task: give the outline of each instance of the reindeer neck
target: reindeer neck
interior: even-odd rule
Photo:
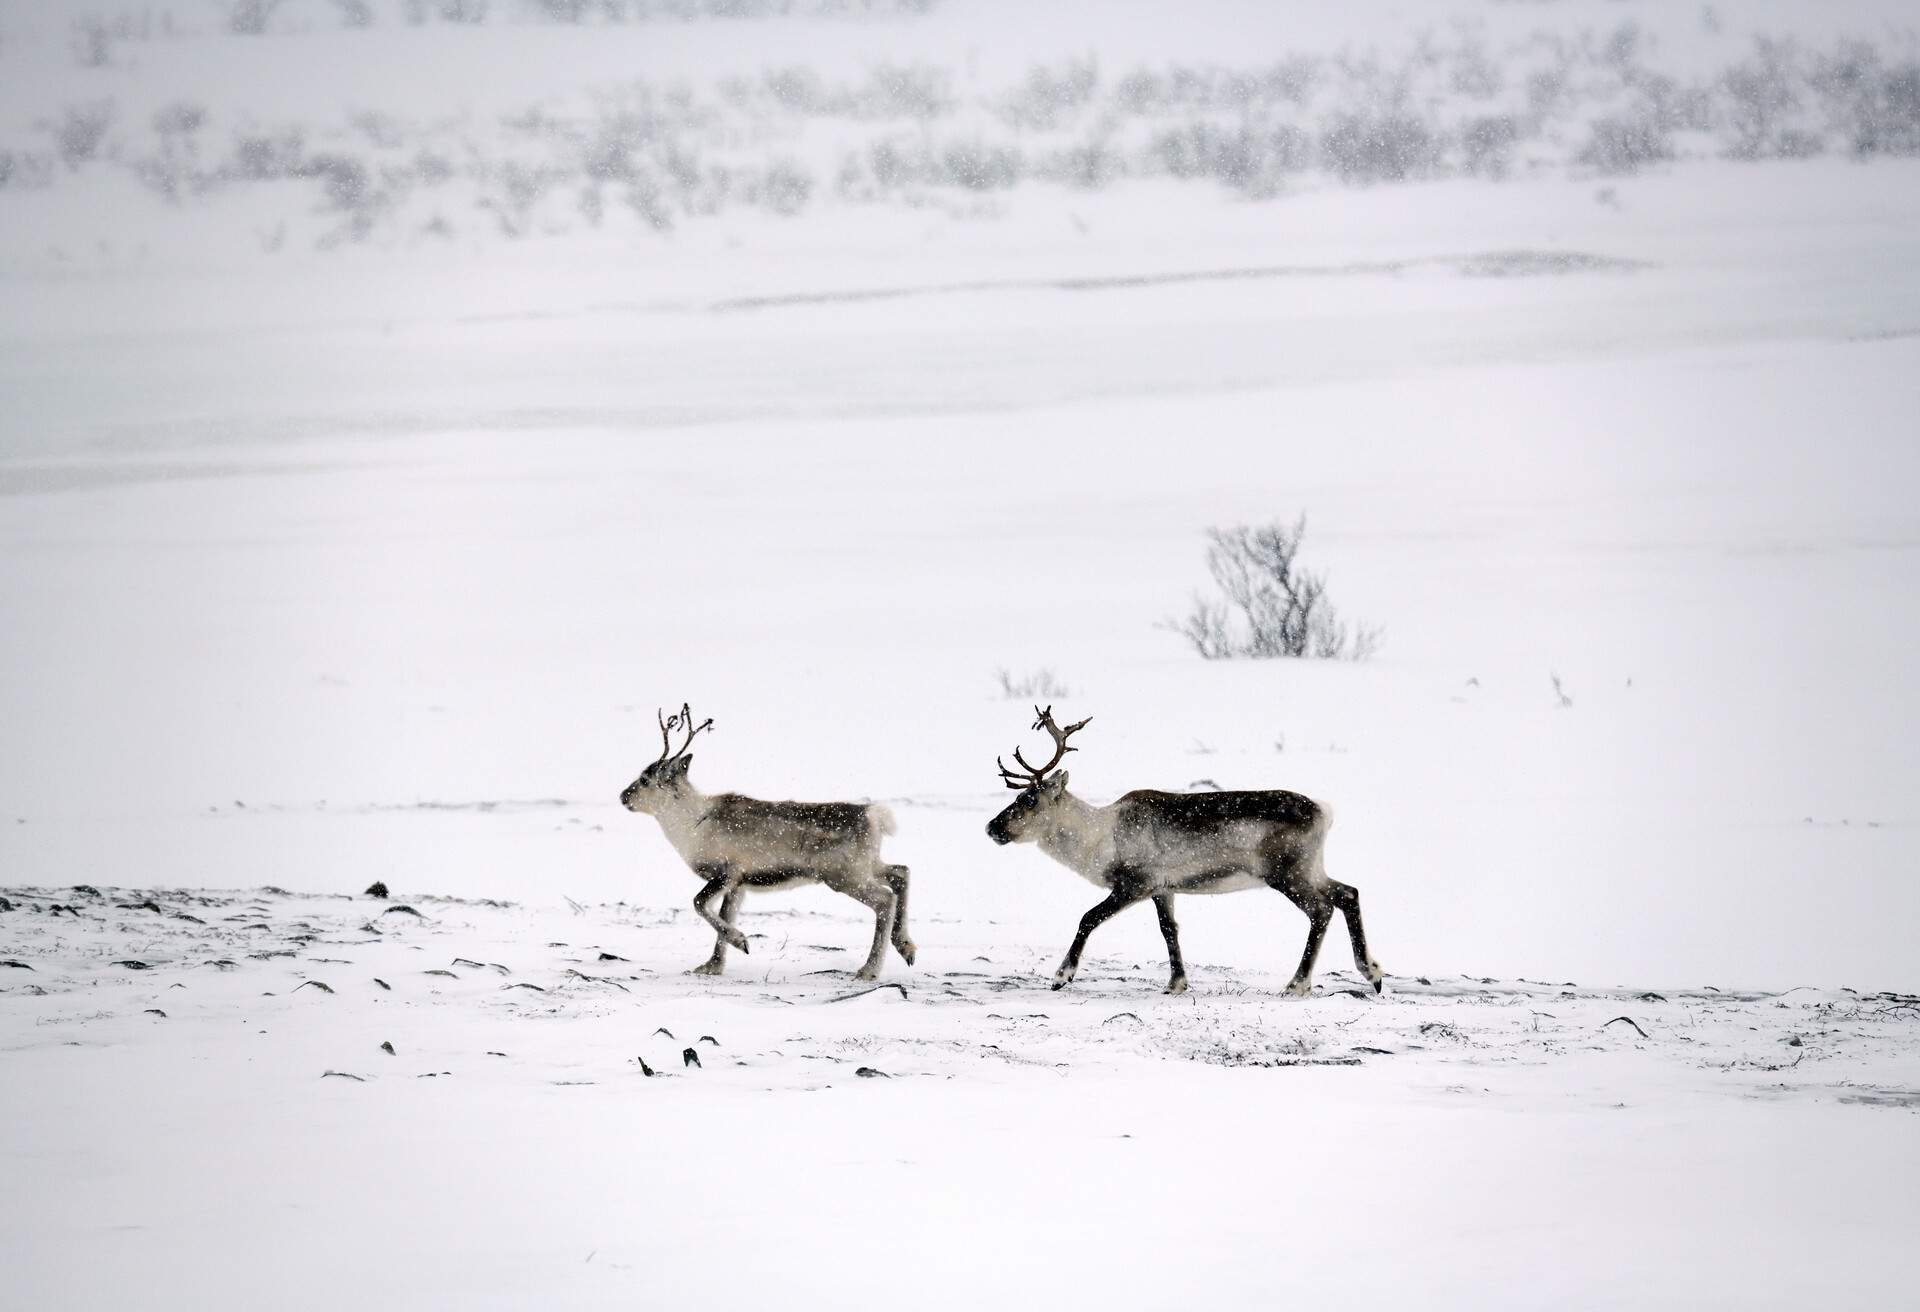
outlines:
[[[1050,858],[1097,882],[1113,860],[1112,824],[1108,809],[1091,805],[1070,793],[1063,793],[1045,817],[1037,843]]]
[[[698,828],[710,805],[710,798],[687,782],[653,812],[669,842],[689,865],[693,864],[700,836]]]

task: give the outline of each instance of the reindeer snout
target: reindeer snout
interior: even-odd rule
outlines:
[[[987,834],[997,845],[1008,845],[1012,840],[1012,836],[1008,831],[1004,822],[1005,816],[996,816],[986,827]]]

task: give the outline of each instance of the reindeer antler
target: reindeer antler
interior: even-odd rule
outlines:
[[[1035,707],[1037,718],[1032,728],[1045,730],[1054,741],[1055,751],[1050,761],[1037,769],[1027,762],[1017,747],[1014,753],[1016,761],[1024,773],[1009,770],[1000,758],[995,757],[1001,776],[1010,789],[1023,789],[1041,781],[1057,766],[1067,753],[1078,749],[1068,744],[1067,739],[1090,722],[1091,717],[1062,728],[1053,721],[1050,704],[1045,710]]]
[[[698,733],[709,729],[714,725],[711,716],[696,727],[693,723],[689,704],[683,703],[682,711],[662,719],[658,708],[656,714],[662,737],[662,753],[655,765],[685,755]],[[673,729],[685,729],[686,737],[677,750],[672,747],[670,734]]]

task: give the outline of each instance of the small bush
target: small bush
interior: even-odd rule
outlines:
[[[1520,136],[1519,124],[1509,115],[1492,115],[1471,119],[1462,128],[1459,135],[1462,167],[1470,175],[1499,179],[1505,177],[1510,169],[1513,148]]]
[[[1002,667],[994,671],[1002,699],[1020,701],[1041,701],[1064,700],[1072,694],[1051,668],[1042,668],[1016,676],[1008,668]]]
[[[1441,152],[1439,139],[1423,122],[1405,113],[1389,113],[1376,116],[1349,114],[1336,117],[1321,135],[1321,153],[1328,169],[1348,183],[1399,181],[1428,174],[1437,162]]]
[[[1605,174],[1631,174],[1650,164],[1672,160],[1674,156],[1670,135],[1665,128],[1649,116],[1642,115],[1633,117],[1607,117],[1594,121],[1588,141],[1578,154],[1579,162]]]
[[[1208,530],[1207,567],[1221,595],[1220,601],[1196,597],[1192,613],[1168,626],[1185,637],[1204,659],[1302,657],[1368,660],[1384,640],[1380,629],[1366,626],[1355,627],[1342,620],[1326,595],[1326,575],[1304,569],[1297,562],[1307,522],[1303,516],[1290,526],[1280,522],[1257,527],[1240,526]]]
[[[273,14],[285,0],[229,0],[226,6],[226,24],[228,31],[236,35],[261,35],[267,31]]]
[[[111,101],[97,101],[79,105],[66,107],[58,121],[41,125],[52,133],[56,153],[70,171],[97,156],[113,121],[114,111]]]

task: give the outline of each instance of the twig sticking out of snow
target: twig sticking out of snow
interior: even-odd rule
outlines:
[[[325,993],[332,994],[336,991],[329,985],[323,982],[309,979],[303,982],[292,991],[297,991],[309,986],[315,987]]]
[[[1649,1037],[1646,1033],[1632,1018],[1622,1015],[1607,1022],[1600,1028],[1604,1029],[1616,1023],[1628,1023],[1643,1039]]]
[[[335,1077],[344,1078],[358,1082],[365,1082],[365,1077],[352,1073],[328,1069],[323,1072],[322,1078]]]
[[[908,999],[908,993],[904,986],[896,983],[882,983],[867,988],[835,996],[826,1000],[827,1003],[835,1003],[862,997],[889,988],[898,990],[903,1000]]]
[[[1135,1013],[1128,1011],[1123,1011],[1107,1018],[1102,1022],[1102,1026],[1124,1018],[1129,1018],[1138,1023],[1144,1024],[1143,1019]]]

